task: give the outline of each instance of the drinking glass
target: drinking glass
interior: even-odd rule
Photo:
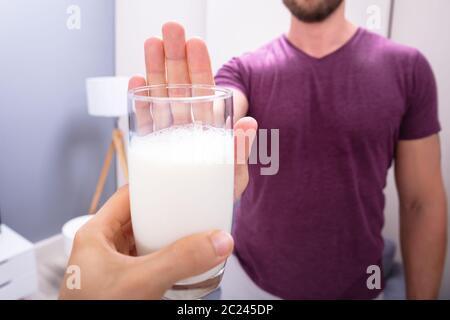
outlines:
[[[233,115],[232,90],[215,86],[186,84],[182,85],[163,84],[147,86],[129,90],[129,142],[128,151],[130,200],[133,231],[138,255],[149,254],[185,236],[199,232],[215,229],[231,232],[233,204],[234,172]],[[198,299],[213,291],[219,286],[224,270],[224,263],[204,273],[176,283],[164,296],[169,299]]]

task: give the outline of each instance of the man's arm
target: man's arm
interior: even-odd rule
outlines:
[[[438,134],[426,138],[415,140],[405,140],[398,142],[395,165],[395,174],[400,203],[400,233],[402,252],[406,275],[407,299],[432,299],[437,298],[439,291],[445,258],[447,235],[447,205],[441,170],[441,163],[440,144]]]

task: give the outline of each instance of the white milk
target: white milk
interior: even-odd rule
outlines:
[[[231,232],[234,178],[234,151],[232,131],[223,129],[193,125],[188,125],[169,128],[143,137],[133,136],[129,146],[129,180],[132,221],[137,250],[139,255],[153,252],[183,237],[195,233],[215,229]],[[200,275],[186,280],[180,283],[197,283],[215,275],[223,265]]]

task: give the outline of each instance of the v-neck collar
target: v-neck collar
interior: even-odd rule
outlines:
[[[296,46],[290,41],[286,34],[282,34],[282,41],[284,42],[297,53],[307,59],[313,62],[321,62],[329,59],[340,54],[340,53],[345,51],[349,47],[360,38],[364,31],[364,28],[359,27],[354,33],[345,43],[335,50],[323,56],[318,58],[312,56]]]

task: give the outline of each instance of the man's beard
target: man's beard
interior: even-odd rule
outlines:
[[[285,5],[294,16],[301,21],[310,23],[319,22],[324,20],[332,14],[341,4],[343,0],[282,0]]]

